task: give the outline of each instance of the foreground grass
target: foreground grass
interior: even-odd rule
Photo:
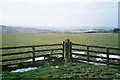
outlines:
[[[119,73],[120,74],[120,72],[118,71],[119,70],[108,66],[98,66],[90,64],[83,63],[77,62],[72,62],[67,64],[63,64],[65,63],[61,60],[55,60],[54,62],[50,61],[43,61],[39,67],[37,68],[39,69],[23,72],[16,72],[18,73],[10,72],[6,71],[2,73],[3,80],[9,79],[10,80],[16,80],[20,79],[22,80],[26,80],[26,78],[32,79],[36,78],[39,79],[37,78],[48,79],[54,79],[52,78],[56,79],[60,78],[64,79],[66,78],[73,79],[80,78],[84,79],[85,78],[94,79],[92,78],[97,79],[95,78],[103,79],[107,78],[112,79],[116,77],[116,73]],[[118,78],[120,78],[119,76]]]

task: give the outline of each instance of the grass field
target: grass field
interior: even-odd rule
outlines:
[[[2,36],[2,41],[3,39],[2,45],[3,47],[10,46],[16,46],[31,45],[47,44],[58,43],[63,43],[61,42],[68,38],[69,39],[73,42],[84,44],[87,44],[101,46],[117,47],[118,47],[118,34],[114,33],[90,33],[92,34],[88,33],[47,33],[35,34],[21,33],[23,34],[17,33],[3,33]]]

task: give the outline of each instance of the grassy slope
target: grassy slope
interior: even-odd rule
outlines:
[[[49,78],[47,79],[52,78],[115,78],[115,74],[118,73],[118,69],[112,68],[108,66],[97,66],[90,64],[82,63],[78,62],[74,62],[66,64],[62,63],[64,62],[60,60],[57,60],[53,62],[48,61],[50,62],[47,61],[46,63],[45,61],[41,63],[41,67],[40,65],[38,69],[24,72],[16,72],[18,73],[11,72],[13,73],[9,72],[3,72],[3,80],[6,79],[10,78],[9,79],[9,80],[15,78],[13,79],[17,78],[16,80],[19,78],[19,79],[32,78],[45,78],[45,79]],[[56,67],[57,65],[58,67],[58,68]]]
[[[65,33],[67,34],[61,33],[55,33],[57,34],[52,33],[38,34],[22,34],[16,33],[18,34],[13,33],[7,34],[9,33],[4,33],[2,37],[3,41],[3,43],[2,43],[4,47],[7,46],[12,46],[27,45],[31,45],[35,44],[33,45],[37,44],[35,45],[42,44],[58,43],[63,43],[61,42],[68,38],[73,42],[85,44],[97,45],[108,46],[114,47],[118,47],[118,35],[114,33],[92,33],[94,34],[86,33],[77,34],[71,33]]]

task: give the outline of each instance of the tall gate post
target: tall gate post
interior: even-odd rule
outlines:
[[[64,45],[63,43],[63,58],[65,61],[65,63],[67,63],[71,61],[72,55],[72,41],[71,43],[69,39],[65,39],[67,40],[63,41]]]

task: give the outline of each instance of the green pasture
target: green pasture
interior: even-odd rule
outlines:
[[[69,39],[73,42],[77,43],[86,44],[101,46],[117,47],[118,47],[118,34],[114,33],[41,33],[37,34],[29,33],[3,33],[2,36],[2,45],[3,47],[10,46],[8,47],[12,46],[16,46],[31,45],[49,44],[56,43],[63,43],[61,42],[68,38]]]

